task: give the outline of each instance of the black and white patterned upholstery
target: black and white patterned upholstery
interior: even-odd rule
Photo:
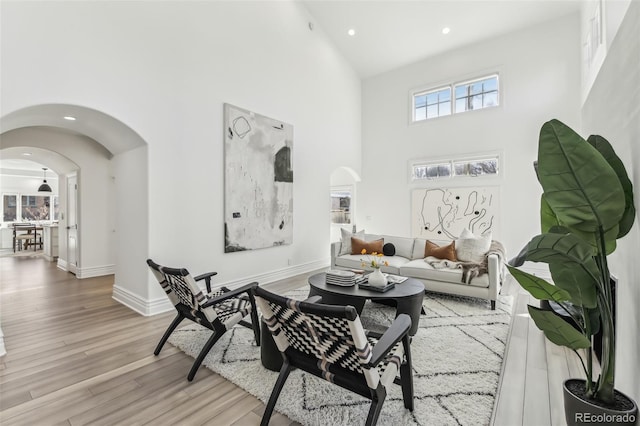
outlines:
[[[261,424],[267,425],[279,394],[292,367],[296,367],[371,399],[372,403],[366,425],[375,424],[386,396],[386,389],[396,381],[402,385],[405,407],[413,411],[413,388],[412,381],[409,331],[412,320],[406,315],[400,315],[388,330],[382,335],[365,331],[354,306],[333,306],[285,298],[257,287],[255,291],[257,304],[278,348],[283,355],[284,361],[278,381],[275,385]],[[399,370],[401,378],[397,380]]]
[[[240,324],[253,329],[257,345],[261,344],[255,299],[251,290],[258,286],[255,282],[233,290],[223,287],[211,292],[210,279],[217,273],[213,272],[204,274],[193,278],[186,269],[164,267],[148,259],[147,264],[178,312],[178,314],[163,336],[155,350],[155,355],[159,354],[165,342],[181,321],[187,318],[213,331],[212,335],[196,359],[188,376],[190,382],[194,376],[203,360],[211,348],[224,333],[235,325]],[[203,292],[196,282],[202,280],[206,281],[207,292]],[[251,315],[251,324],[242,320],[246,315]]]

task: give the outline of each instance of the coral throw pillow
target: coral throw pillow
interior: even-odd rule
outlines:
[[[451,242],[448,246],[440,246],[428,240],[427,239],[425,247],[425,257],[432,256],[441,259],[446,259],[452,261],[457,261],[458,259],[456,255],[455,242]]]
[[[363,249],[366,249],[366,254],[377,253],[383,253],[384,239],[380,239],[368,242],[351,236],[351,245],[352,249],[351,254],[361,254]]]

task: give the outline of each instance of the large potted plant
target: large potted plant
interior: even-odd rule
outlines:
[[[537,299],[555,302],[566,316],[574,320],[572,325],[550,310],[544,310],[530,305],[528,309],[531,317],[537,326],[551,342],[570,348],[580,357],[586,380],[572,379],[565,381],[565,413],[568,424],[633,424],[637,417],[637,403],[614,388],[616,339],[613,310],[613,300],[607,256],[615,250],[617,240],[627,234],[633,226],[635,215],[632,184],[621,161],[610,144],[602,136],[591,136],[586,140],[557,119],[543,124],[540,134],[536,172],[543,191],[541,202],[541,234],[534,237],[507,268],[524,289]],[[513,267],[522,265],[525,260],[548,263],[553,284]],[[592,337],[601,330],[602,351],[599,377],[594,380],[594,358],[591,351]],[[639,283],[624,283],[631,286]]]

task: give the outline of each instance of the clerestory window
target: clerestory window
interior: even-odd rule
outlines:
[[[414,91],[412,95],[412,121],[416,122],[463,112],[498,106],[500,103],[499,88],[499,77],[497,73],[479,78],[424,90]]]
[[[457,113],[485,108],[491,107],[499,105],[498,90],[498,76],[494,75],[487,78],[462,83],[455,85],[455,112]]]
[[[432,162],[424,161],[426,162],[418,161],[412,163],[410,172],[412,181],[434,180],[447,178],[496,176],[499,174],[500,158],[498,154],[492,155],[457,158]]]

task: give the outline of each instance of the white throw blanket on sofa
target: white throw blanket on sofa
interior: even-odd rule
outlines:
[[[463,269],[462,282],[469,285],[472,279],[480,275],[488,273],[488,267],[487,258],[490,254],[494,254],[498,256],[502,265],[504,258],[504,247],[499,241],[491,241],[491,247],[484,257],[484,261],[480,263],[472,262],[467,262],[453,261],[446,259],[442,259],[432,256],[427,256],[424,260],[435,269]],[[501,280],[504,278],[503,271],[500,271]]]

